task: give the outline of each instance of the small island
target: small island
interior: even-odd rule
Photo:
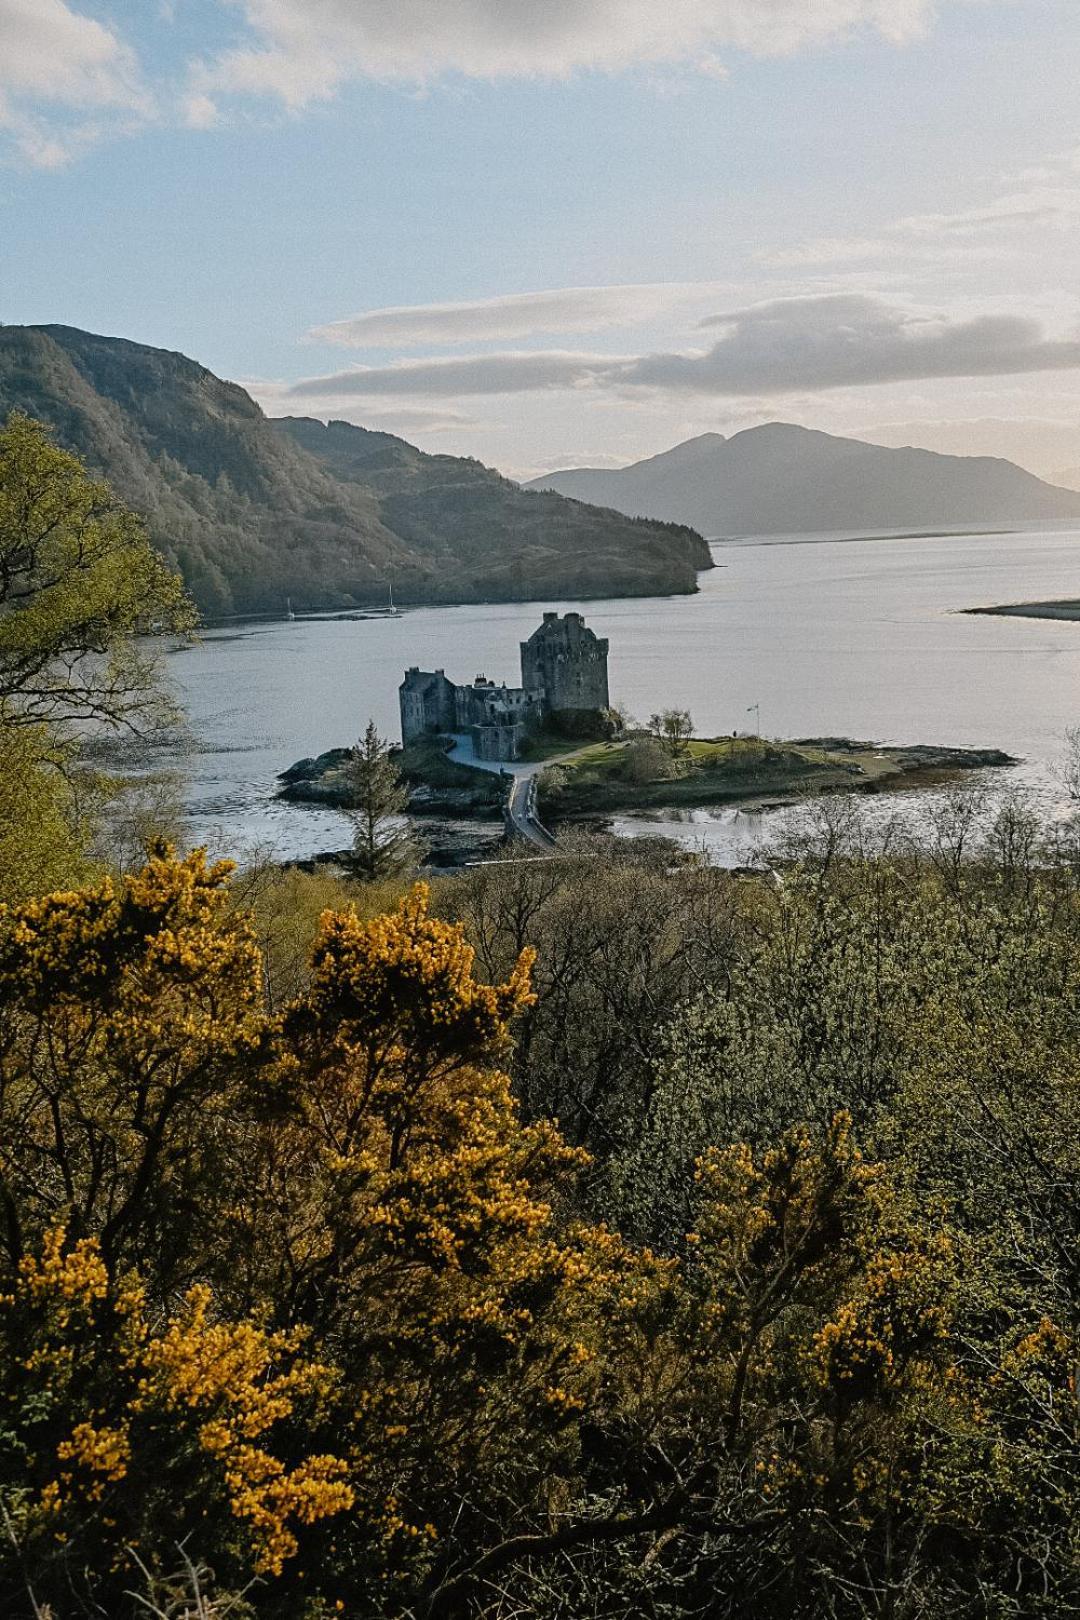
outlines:
[[[534,765],[541,816],[553,822],[601,817],[636,810],[700,808],[756,801],[785,802],[810,793],[849,791],[871,793],[934,786],[971,770],[1014,766],[1018,761],[1003,751],[914,745],[888,746],[847,738],[768,740],[750,736],[687,739],[671,753],[650,732],[636,731],[621,737],[574,746],[551,736],[536,739]],[[416,743],[394,755],[409,793],[409,814],[431,818],[501,821],[513,770],[498,773],[454,758],[456,739],[450,736]],[[281,775],[281,798],[348,809],[350,749],[342,747],[296,763]]]
[[[693,739],[667,746],[651,733],[595,744],[561,756],[541,773],[538,783],[540,811],[547,820],[585,818],[638,810],[695,809],[757,801],[781,803],[809,794],[849,791],[872,793],[933,786],[975,769],[1014,766],[1018,761],[1002,751],[913,745],[889,746],[846,738],[815,738],[786,741],[747,736]]]
[[[455,865],[486,852],[495,837],[522,838],[547,851],[556,842],[550,828],[563,822],[598,822],[619,812],[705,808],[743,803],[782,804],[803,795],[847,791],[869,793],[935,785],[975,769],[1012,766],[1018,761],[998,750],[926,746],[892,746],[831,736],[778,742],[754,735],[696,738],[689,711],[665,708],[640,727],[610,707],[608,687],[608,641],[597,637],[578,613],[549,613],[520,649],[521,685],[513,688],[480,674],[469,684],[456,683],[442,670],[407,669],[399,689],[402,747],[394,756],[412,817],[425,817],[425,840],[438,865]],[[340,747],[295,763],[281,775],[280,797],[349,810],[353,800],[350,748]]]

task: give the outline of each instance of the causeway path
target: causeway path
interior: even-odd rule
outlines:
[[[448,757],[464,765],[509,778],[509,787],[505,809],[508,835],[518,837],[545,851],[551,851],[556,845],[555,837],[541,824],[536,811],[536,777],[549,761],[517,762],[499,762],[477,758],[469,734],[454,734],[456,745]]]

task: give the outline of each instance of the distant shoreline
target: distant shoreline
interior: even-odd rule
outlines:
[[[1024,533],[1023,529],[1010,527],[998,529],[966,528],[954,529],[915,530],[904,532],[847,533],[843,531],[813,531],[771,534],[745,534],[726,536],[709,536],[708,545],[787,545],[868,543],[884,541],[957,538],[987,538]]]
[[[963,614],[972,615],[1018,617],[1047,620],[1070,621],[1080,620],[1080,598],[982,606],[960,610]]]

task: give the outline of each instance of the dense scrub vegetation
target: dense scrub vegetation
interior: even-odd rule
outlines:
[[[225,1620],[375,1620],[750,1617],[772,1620],[1045,1620],[1080,1608],[1080,835],[1069,823],[1050,836],[1017,804],[981,822],[973,799],[954,794],[919,841],[865,837],[856,817],[823,800],[818,829],[780,852],[771,878],[729,875],[645,843],[565,842],[555,860],[512,860],[428,887],[396,876],[367,884],[265,868],[238,873],[158,844],[132,862],[84,795],[73,725],[89,703],[102,722],[135,727],[156,710],[153,676],[131,640],[142,617],[187,614],[130,515],[30,424],[17,423],[0,443],[1,742],[19,783],[0,806],[0,1613],[27,1620]]]
[[[1061,848],[1050,866],[1026,818],[1012,811],[972,859],[948,841],[887,856],[817,841],[771,887],[644,852],[581,848],[578,860],[483,869],[371,917],[325,880],[262,874],[231,897],[227,871],[158,853],[141,872],[12,907],[0,924],[0,1225],[5,1612],[30,1613],[28,1592],[57,1615],[138,1612],[124,1592],[166,1593],[185,1553],[209,1603],[240,1593],[256,1615],[1054,1615],[1076,1605],[1078,1238],[1079,871]],[[280,925],[333,897],[310,946]]]
[[[15,408],[47,422],[61,445],[81,456],[144,519],[153,542],[182,577],[204,615],[283,610],[288,597],[298,609],[386,603],[390,581],[400,602],[449,602],[692,592],[698,569],[712,566],[702,537],[678,525],[640,521],[551,494],[527,491],[472,459],[427,455],[391,435],[302,419],[269,421],[245,390],[179,354],[64,327],[0,327],[0,422]]]

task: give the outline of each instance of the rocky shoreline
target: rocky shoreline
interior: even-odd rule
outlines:
[[[557,793],[541,798],[543,817],[554,824],[603,827],[607,817],[637,811],[681,810],[755,802],[779,807],[807,794],[846,792],[872,794],[932,787],[976,770],[1008,768],[1020,762],[1001,750],[922,745],[885,746],[844,737],[816,737],[775,744],[740,738],[726,756],[727,739],[696,746],[714,749],[716,755],[677,779],[634,784],[614,770],[589,768],[596,750],[579,750],[552,761],[564,779]],[[456,762],[435,742],[431,746],[395,754],[408,790],[408,812],[429,852],[427,864],[434,869],[454,869],[475,860],[495,858],[505,835],[503,810],[510,782],[510,773],[485,772]],[[348,778],[349,748],[337,748],[298,761],[281,774],[279,796],[290,801],[347,809],[350,801]],[[347,863],[348,850],[293,863],[308,868]],[[610,767],[622,745],[608,744]]]

